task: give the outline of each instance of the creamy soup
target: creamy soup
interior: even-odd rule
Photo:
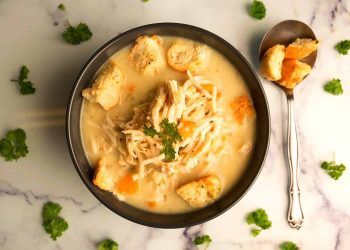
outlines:
[[[194,164],[183,166],[179,163],[172,169],[171,161],[179,158],[180,152],[188,162],[185,150],[181,148],[181,140],[174,142],[175,156],[166,155],[155,164],[150,164],[143,166],[142,173],[138,164],[141,157],[127,155],[130,149],[125,145],[126,135],[125,123],[131,120],[135,113],[134,108],[141,104],[145,103],[146,107],[141,112],[144,116],[148,112],[150,104],[160,91],[155,91],[168,80],[177,80],[175,88],[184,88],[185,82],[190,81],[187,73],[176,70],[167,63],[169,55],[168,51],[170,46],[179,39],[188,41],[178,37],[160,37],[160,44],[165,63],[159,71],[149,74],[136,66],[132,61],[130,56],[132,44],[124,48],[111,57],[108,63],[112,62],[123,76],[118,103],[106,111],[100,104],[85,99],[82,107],[81,130],[85,151],[92,167],[96,168],[102,159],[107,172],[94,177],[104,179],[108,187],[100,187],[114,193],[116,198],[138,208],[157,213],[184,213],[204,206],[193,206],[196,201],[190,202],[179,196],[176,190],[180,187],[192,181],[196,181],[210,175],[215,176],[221,181],[220,197],[215,197],[216,200],[224,195],[228,190],[234,186],[246,168],[254,148],[256,125],[254,110],[251,104],[251,99],[249,91],[242,77],[235,67],[222,55],[212,48],[206,46],[210,56],[205,67],[197,72],[191,73],[192,77],[199,76],[200,84],[215,84],[215,94],[220,101],[212,108],[217,109],[221,108],[221,114],[227,124],[229,129],[219,142],[215,149],[209,148]],[[191,129],[180,129],[189,123],[177,116],[175,124],[183,140],[191,136]],[[144,141],[158,140],[159,146],[159,154],[164,153],[164,141],[157,135],[145,137],[142,127],[139,132]],[[152,121],[143,126],[152,129],[161,133],[161,128],[153,125]],[[195,128],[201,122],[191,122],[190,125]],[[220,149],[224,147],[224,153],[213,154]],[[213,139],[209,147],[214,147],[215,138],[207,137]],[[214,94],[210,94],[207,98],[212,101]],[[205,93],[195,89],[193,93]],[[139,143],[133,134],[134,143]],[[204,150],[204,144],[198,148]],[[208,92],[212,91],[213,87],[209,87]],[[148,117],[148,121],[156,118]],[[129,179],[124,177],[130,175]]]

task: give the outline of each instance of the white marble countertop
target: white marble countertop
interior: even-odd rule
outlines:
[[[58,0],[0,0],[0,83],[0,138],[10,129],[21,127],[28,133],[29,156],[11,164],[0,159],[0,249],[95,249],[95,243],[105,237],[110,237],[119,243],[120,249],[137,250],[169,250],[192,249],[191,237],[200,232],[211,235],[213,242],[209,248],[217,250],[244,249],[278,249],[278,245],[285,240],[294,241],[302,249],[350,249],[350,201],[349,196],[350,170],[346,171],[338,181],[334,181],[320,169],[320,161],[331,159],[333,150],[337,153],[337,160],[350,167],[350,115],[350,56],[340,56],[334,49],[334,44],[343,39],[350,39],[350,2],[343,0],[278,1],[274,0],[264,0],[268,11],[267,17],[261,21],[254,20],[247,15],[246,8],[249,1],[223,0],[219,1],[205,0],[151,0],[147,3],[137,0],[89,0],[61,1],[66,5],[67,14],[59,14],[57,10]],[[140,25],[156,22],[182,22],[202,27],[219,35],[234,45],[257,68],[257,48],[262,35],[269,27],[284,19],[298,19],[311,25],[321,42],[318,60],[313,72],[296,91],[296,106],[301,152],[301,168],[300,181],[305,218],[303,228],[298,231],[291,229],[286,221],[287,198],[287,169],[283,153],[286,116],[286,107],[284,95],[278,88],[262,80],[270,105],[272,130],[270,147],[263,171],[247,195],[235,206],[226,213],[207,223],[186,229],[168,230],[149,228],[132,223],[116,215],[98,202],[88,191],[75,171],[67,149],[64,126],[65,107],[71,87],[82,65],[97,48],[119,33]],[[54,243],[41,227],[41,207],[48,199],[60,203],[63,207],[62,215],[69,221],[69,229]],[[89,25],[93,32],[93,39],[76,47],[66,44],[61,40],[65,17],[73,24],[83,21]],[[258,207],[266,209],[273,223],[272,228],[255,238],[251,236],[244,220],[247,213]],[[31,79],[37,88],[35,95],[19,96],[18,89],[9,80],[17,76],[19,67],[24,64],[29,66]],[[333,77],[343,79],[344,94],[336,97],[323,92],[322,86]]]

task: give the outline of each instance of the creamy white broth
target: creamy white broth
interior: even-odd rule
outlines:
[[[98,160],[104,157],[112,165],[117,178],[124,176],[128,170],[124,167],[118,165],[118,153],[116,149],[106,154],[102,149],[95,153],[93,149],[94,140],[100,143],[105,137],[103,129],[95,126],[105,119],[107,112],[112,119],[123,118],[130,119],[133,113],[133,107],[141,103],[150,98],[150,93],[166,80],[177,80],[182,82],[188,78],[186,74],[174,70],[168,66],[163,70],[154,76],[148,76],[140,72],[130,63],[129,54],[131,45],[124,48],[111,57],[110,61],[114,62],[126,78],[123,89],[122,103],[107,111],[98,104],[84,100],[82,109],[81,126],[81,131],[86,154],[92,166],[96,166]],[[249,142],[254,146],[256,126],[255,119],[248,119],[244,124],[236,126],[235,132],[227,142],[229,145],[230,150],[229,154],[221,159],[218,159],[210,169],[204,166],[199,165],[188,173],[183,173],[179,175],[177,187],[210,174],[218,176],[222,183],[223,187],[223,191],[221,197],[234,185],[241,176],[246,167],[252,152],[245,154],[238,152],[238,149],[242,143]],[[218,89],[222,94],[225,115],[232,120],[233,114],[231,104],[234,99],[242,95],[250,96],[249,90],[240,74],[234,66],[222,55],[210,47],[211,54],[207,69],[197,74],[216,83]],[[125,202],[138,208],[158,213],[180,213],[194,210],[187,203],[176,194],[175,190],[167,190],[165,202],[157,205],[156,207],[150,207],[148,203],[152,198],[154,186],[147,177],[140,182],[140,188],[137,193],[123,197]],[[177,37],[162,37],[165,53]],[[109,143],[107,137],[105,143]]]

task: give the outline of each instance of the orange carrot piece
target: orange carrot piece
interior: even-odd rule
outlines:
[[[138,182],[133,180],[132,176],[129,174],[127,174],[127,175],[123,177],[118,181],[117,186],[118,189],[121,194],[130,195],[134,194],[139,190],[139,186]]]

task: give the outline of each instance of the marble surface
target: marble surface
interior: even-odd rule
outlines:
[[[320,169],[320,161],[330,160],[334,150],[338,161],[350,166],[349,144],[350,140],[350,84],[350,56],[341,56],[332,48],[340,39],[350,39],[350,2],[343,0],[284,0],[264,0],[268,11],[267,17],[261,21],[252,20],[246,13],[248,1],[223,0],[219,1],[205,0],[151,0],[147,3],[137,0],[85,0],[63,1],[68,11],[63,14],[56,10],[59,0],[0,0],[0,83],[0,133],[2,137],[8,129],[22,127],[28,133],[29,156],[11,164],[0,159],[0,249],[95,249],[96,242],[108,236],[119,242],[120,249],[137,250],[164,250],[194,249],[190,239],[201,232],[211,235],[213,242],[208,249],[222,250],[239,249],[277,249],[281,241],[290,240],[298,244],[301,249],[336,250],[350,249],[350,201],[349,196],[350,170],[346,171],[341,179],[335,182]],[[317,64],[312,73],[296,92],[296,106],[301,152],[300,161],[301,168],[300,181],[305,218],[305,223],[300,231],[292,230],[286,221],[287,197],[287,169],[283,153],[283,147],[285,142],[286,104],[284,95],[278,88],[262,80],[270,106],[272,131],[270,146],[264,169],[257,181],[249,192],[237,205],[221,216],[205,224],[185,229],[167,230],[149,228],[132,223],[114,214],[98,202],[88,191],[79,178],[71,162],[66,145],[64,125],[65,107],[71,87],[82,65],[97,48],[119,33],[143,24],[168,21],[192,24],[212,31],[232,43],[257,68],[257,47],[263,34],[270,26],[285,19],[299,19],[311,25],[321,42]],[[70,228],[54,243],[42,229],[40,213],[43,203],[48,200],[59,202],[63,207],[62,216],[68,220]],[[94,34],[92,40],[77,46],[71,46],[63,43],[60,36],[67,18],[73,24],[83,21],[89,24]],[[244,221],[246,213],[258,207],[265,208],[274,224],[271,229],[254,238],[249,234],[249,228]],[[29,65],[31,79],[37,88],[37,94],[29,96],[20,96],[10,79],[16,77],[21,64]],[[343,79],[344,92],[343,96],[334,97],[324,92],[321,87],[332,77]]]

